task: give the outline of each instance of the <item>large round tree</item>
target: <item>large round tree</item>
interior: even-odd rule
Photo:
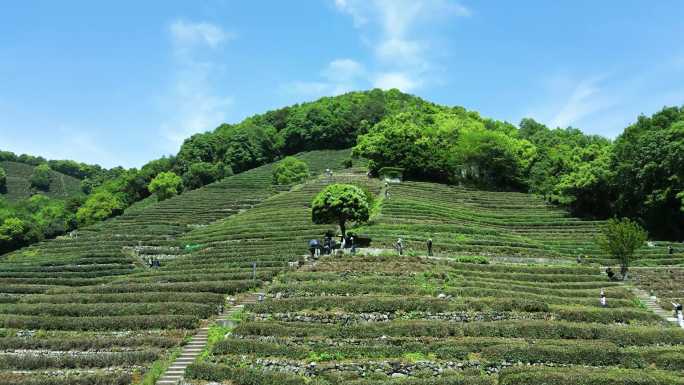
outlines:
[[[337,223],[344,237],[346,234],[346,225],[347,221],[362,222],[369,220],[370,209],[366,195],[362,189],[353,185],[345,184],[333,184],[328,186],[315,197],[312,203],[312,222],[319,224]]]

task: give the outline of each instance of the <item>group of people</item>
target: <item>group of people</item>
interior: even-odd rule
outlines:
[[[151,268],[157,268],[161,267],[161,264],[159,259],[155,257],[151,257],[153,258],[148,258],[148,266]]]
[[[318,258],[321,254],[326,255],[330,255],[336,250],[341,249],[339,250],[349,249],[353,256],[356,252],[356,244],[353,233],[345,236],[340,236],[340,243],[336,242],[330,234],[326,234],[322,243],[317,239],[311,239],[308,243],[309,250],[311,258]],[[403,255],[405,248],[403,238],[398,238],[394,246],[399,255]],[[426,241],[427,253],[428,257],[433,255],[433,242],[431,238]]]
[[[351,254],[355,254],[356,250],[356,243],[353,234],[348,234],[344,236],[340,236],[340,243],[336,242],[330,234],[326,234],[322,243],[322,245],[318,239],[313,239],[309,241],[309,250],[312,258],[318,258],[321,254],[325,255],[329,255],[338,249],[344,250],[345,249],[350,249]]]

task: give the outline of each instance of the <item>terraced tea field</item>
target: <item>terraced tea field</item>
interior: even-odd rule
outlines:
[[[285,258],[260,261],[257,276],[252,278],[251,267],[254,257],[236,258],[224,264],[222,269],[200,264],[186,256],[187,250],[203,246],[179,242],[178,237],[200,227],[249,209],[284,189],[271,183],[271,164],[223,180],[205,187],[124,215],[78,232],[73,236],[43,242],[0,258],[0,384],[126,384],[140,381],[154,362],[174,355],[180,343],[188,339],[204,320],[218,313],[225,304],[226,296],[253,288],[288,266]],[[328,167],[339,168],[348,151],[322,151],[299,155],[315,174]],[[145,264],[150,257],[161,259],[162,268],[151,269]]]
[[[208,359],[190,367],[187,375],[199,379],[243,383],[248,376],[261,384],[303,384],[315,377],[322,384],[351,384],[402,383],[408,377],[421,384],[573,384],[577,378],[594,378],[581,384],[608,384],[613,377],[652,379],[631,384],[681,384],[680,372],[684,367],[684,330],[666,324],[654,314],[640,308],[629,290],[609,281],[594,268],[464,264],[416,257],[383,256],[327,257],[312,266],[280,275],[268,289],[270,299],[247,308],[248,314],[229,337],[215,345]],[[608,308],[599,306],[598,293],[602,287],[608,295]]]
[[[488,192],[425,182],[406,182],[389,186],[389,199],[384,201],[381,216],[372,225],[362,229],[373,237],[375,247],[391,248],[398,238],[403,238],[409,251],[425,254],[425,240],[433,238],[435,253],[447,255],[481,255],[509,261],[539,259],[543,262],[574,262],[578,255],[585,262],[611,264],[616,263],[596,246],[595,238],[598,234],[600,222],[582,220],[570,217],[566,211],[547,204],[541,198],[527,194],[507,192]],[[635,265],[668,265],[684,263],[684,253],[673,256],[667,254],[667,243],[656,243],[651,247],[645,247],[640,250],[641,258]]]
[[[266,292],[265,302],[247,306],[236,328],[213,326],[209,331],[211,346],[185,373],[189,382],[223,381],[228,384],[592,384],[678,384],[684,367],[684,332],[644,308],[625,285],[607,280],[596,262],[612,262],[592,245],[599,222],[580,221],[530,195],[479,191],[422,182],[408,182],[390,186],[389,197],[384,199],[384,183],[367,177],[362,167],[335,172],[333,177],[318,175],[297,186],[272,186],[270,164],[159,203],[143,204],[116,218],[66,237],[35,245],[0,258],[0,384],[151,384],[200,326],[208,325],[227,304],[227,298],[255,290]],[[381,255],[325,257],[316,263],[304,260],[307,241],[336,226],[312,224],[310,202],[325,185],[339,182],[356,184],[376,194],[380,203],[370,223],[353,229],[373,237],[372,251]],[[326,168],[338,168],[348,151],[300,154],[316,175]],[[664,242],[642,250],[647,264],[678,263],[680,255],[667,256]],[[492,264],[459,263],[453,258],[464,255],[485,256]],[[390,247],[399,236],[406,240],[408,255],[399,257]],[[423,258],[426,238],[433,237],[437,258]],[[608,308],[599,307],[598,296],[602,287],[608,296]],[[161,259],[161,269],[147,268],[148,257]],[[585,256],[583,266],[574,261],[578,252]]]
[[[9,161],[1,161],[0,165],[7,173],[7,185],[5,193],[0,193],[0,197],[3,197],[11,201],[15,201],[30,197],[34,192],[31,187],[30,182],[30,178],[35,167],[27,164]],[[80,180],[76,178],[51,170],[50,173],[50,182],[49,191],[44,194],[50,197],[60,199],[82,194]]]

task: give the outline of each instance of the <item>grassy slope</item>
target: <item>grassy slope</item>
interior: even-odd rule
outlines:
[[[511,384],[541,383],[543,378],[556,377],[554,384],[575,384],[578,377],[594,378],[597,384],[619,376],[635,379],[655,378],[653,384],[677,383],[676,375],[684,366],[672,358],[683,354],[678,344],[684,343],[684,333],[641,308],[627,289],[609,281],[595,267],[524,265],[473,265],[408,257],[360,257],[326,258],[313,267],[278,275],[268,289],[271,298],[265,304],[249,307],[247,317],[230,338],[218,344],[205,363],[194,366],[189,373],[196,378],[209,380],[249,378],[260,383],[307,383],[304,372],[328,384],[394,383],[390,375],[421,367],[426,378],[415,383],[494,384],[497,380]],[[431,233],[441,254],[446,257],[456,253],[535,256],[569,260],[563,248],[589,244],[585,233],[595,228],[595,223],[580,222],[528,195],[480,192],[432,184],[413,182],[391,187],[391,200],[383,202],[381,215],[361,229],[374,237],[374,246],[386,247],[400,235],[408,240],[409,251],[421,252],[424,238]],[[210,268],[235,261],[258,257],[261,261],[291,260],[304,251],[306,239],[319,236],[329,227],[311,225],[309,204],[314,194],[328,181],[319,178],[296,191],[274,196],[247,212],[189,233],[183,238],[206,246],[192,256],[193,265],[209,264]],[[335,177],[378,191],[382,185],[359,174]],[[609,298],[609,309],[598,307],[598,291],[604,287]],[[359,367],[373,373],[370,381],[359,376]],[[491,371],[519,362],[522,366],[500,372]],[[542,362],[548,367],[530,368],[525,364]],[[277,374],[272,370],[280,368],[291,374]],[[545,247],[543,239],[558,240]],[[449,296],[448,300],[438,299],[439,293]],[[262,367],[266,359],[270,369]]]
[[[8,358],[0,357],[0,384],[17,384],[39,378],[48,370],[76,365],[80,368],[71,372],[88,383],[108,383],[120,378],[124,384],[136,378],[137,366],[148,367],[199,325],[200,319],[209,317],[223,304],[225,295],[246,290],[268,279],[288,264],[284,259],[260,268],[257,281],[251,281],[250,262],[233,261],[220,268],[175,268],[185,257],[178,237],[193,230],[248,209],[283,189],[271,184],[271,165],[266,165],[168,200],[156,203],[82,230],[73,238],[66,237],[40,243],[10,254],[0,260],[0,349],[6,350]],[[338,168],[349,151],[319,151],[299,155],[316,174],[328,167]],[[151,270],[143,265],[148,256],[162,258],[162,269]],[[55,359],[47,361],[34,357],[35,349],[55,350]],[[42,329],[41,338],[17,338],[23,329]],[[113,366],[115,371],[97,374],[98,378],[87,379],[86,371]],[[64,350],[72,350],[81,357],[74,364],[69,353],[58,353]],[[55,384],[73,383],[74,378],[58,377]],[[19,375],[12,370],[32,369],[30,373]],[[179,256],[179,263],[173,263],[169,260]],[[125,330],[125,338],[115,337]]]
[[[327,260],[311,272],[282,272],[305,252],[307,239],[319,236],[332,226],[310,224],[310,203],[314,195],[328,182],[356,183],[379,193],[383,184],[367,178],[363,169],[336,172],[332,179],[318,177],[289,191],[271,185],[269,164],[160,203],[154,203],[79,232],[78,237],[45,242],[14,253],[0,262],[0,346],[9,356],[0,367],[0,383],[19,384],[54,369],[70,365],[66,353],[56,353],[57,360],[47,361],[32,357],[36,349],[71,350],[85,356],[72,374],[84,379],[87,371],[112,366],[113,372],[95,372],[103,384],[121,377],[123,385],[135,378],[136,366],[146,367],[172,349],[205,318],[223,304],[225,295],[242,292],[276,278],[269,291],[284,298],[253,309],[253,318],[239,327],[238,334],[247,340],[227,341],[229,349],[210,356],[211,363],[242,361],[245,368],[255,364],[257,357],[300,364],[341,365],[340,379],[330,378],[331,383],[352,383],[355,371],[344,366],[347,362],[428,361],[442,365],[446,361],[475,367],[465,378],[466,383],[489,383],[492,377],[473,376],[483,365],[535,360],[568,365],[569,376],[594,376],[580,366],[651,366],[659,370],[678,365],[679,347],[654,347],[656,343],[684,342],[682,331],[669,327],[638,307],[628,291],[605,280],[595,268],[504,265],[476,266],[411,258],[363,258]],[[408,183],[391,189],[391,199],[383,203],[381,215],[363,229],[373,235],[377,246],[389,245],[399,234],[408,240],[409,249],[421,250],[424,237],[432,233],[441,254],[463,253],[506,255],[511,250],[527,255],[564,259],[562,247],[550,245],[548,254],[539,251],[551,234],[565,234],[565,243],[587,243],[582,231],[568,231],[585,225],[527,195],[477,192],[432,184]],[[348,152],[316,152],[302,155],[315,173],[338,165]],[[429,320],[425,310],[470,314],[474,322]],[[327,325],[312,319],[302,324],[277,314],[286,312],[305,317],[311,314],[339,317]],[[367,313],[391,313],[392,321],[355,325]],[[610,298],[610,309],[597,308],[597,291],[604,286]],[[141,265],[148,255],[163,258],[162,268],[154,271]],[[543,373],[511,373],[501,378],[511,384],[537,383],[515,378]],[[33,338],[16,337],[24,329],[46,330]],[[446,305],[435,298],[440,292],[453,297]],[[251,264],[257,262],[257,281],[251,281]],[[266,375],[260,370],[246,373],[247,379]],[[66,384],[74,380],[58,376],[54,384]],[[272,345],[259,345],[260,336],[267,336]],[[11,373],[24,368],[30,363],[30,374]],[[624,375],[645,376],[642,372],[620,372]],[[197,245],[188,253],[184,245]],[[514,240],[520,244],[497,244]],[[655,376],[670,374],[650,371]]]
[[[30,186],[29,180],[35,166],[33,166],[22,163],[7,161],[1,161],[0,167],[4,168],[7,173],[7,192],[0,195],[11,201],[16,201],[30,197],[33,192]],[[52,198],[56,198],[61,199],[76,195],[82,194],[79,179],[55,171],[51,171],[51,182],[49,191],[44,194]]]
[[[390,199],[384,201],[382,215],[361,230],[373,236],[377,245],[388,248],[400,237],[405,240],[409,248],[424,254],[426,240],[431,236],[437,252],[448,254],[470,254],[509,258],[540,258],[573,262],[579,254],[585,262],[614,263],[602,250],[596,247],[595,238],[599,232],[600,221],[585,221],[571,217],[563,210],[545,203],[541,198],[529,194],[505,192],[488,192],[424,182],[406,182],[398,185],[390,185]],[[684,263],[684,254],[670,258],[667,254],[666,243],[656,243],[654,247],[646,247],[638,251],[641,259],[637,264],[648,265]]]

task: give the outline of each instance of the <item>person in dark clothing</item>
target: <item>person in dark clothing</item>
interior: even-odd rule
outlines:
[[[427,248],[428,256],[432,256],[432,249],[433,243],[431,238],[430,237],[427,241]]]
[[[606,272],[607,275],[610,281],[614,280],[614,276],[615,276],[614,272],[613,272],[611,267],[608,267],[605,272]]]
[[[331,237],[328,235],[326,235],[324,239],[324,254],[326,255],[330,255],[332,248],[331,241]]]
[[[312,258],[314,258],[316,254],[316,250],[320,247],[319,242],[317,239],[311,239],[308,244],[311,257]]]
[[[668,254],[671,255],[674,253],[674,250],[672,246],[670,244],[668,247]]]

